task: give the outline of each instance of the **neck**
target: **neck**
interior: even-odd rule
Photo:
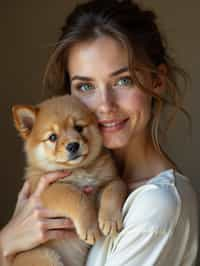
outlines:
[[[167,158],[154,148],[152,141],[149,141],[149,134],[145,133],[144,134],[140,134],[140,136],[133,139],[129,142],[127,146],[119,149],[113,150],[113,154],[114,158],[118,165],[120,174],[127,183],[131,182],[142,181],[140,182],[146,181],[151,178],[163,171],[170,168],[174,168],[174,165]]]

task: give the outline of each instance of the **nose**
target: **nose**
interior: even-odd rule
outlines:
[[[81,145],[77,142],[73,142],[69,143],[66,147],[66,150],[71,153],[73,154],[77,152],[80,146]]]
[[[115,98],[112,92],[112,88],[104,88],[100,91],[99,95],[98,106],[99,112],[105,113],[109,113],[114,111],[116,109],[116,105]]]

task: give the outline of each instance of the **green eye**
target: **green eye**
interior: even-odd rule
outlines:
[[[125,78],[121,78],[117,81],[117,85],[122,86],[131,86],[133,83],[131,78],[129,77],[123,77]]]
[[[80,84],[78,87],[79,90],[83,92],[86,92],[93,89],[93,86],[90,84]]]

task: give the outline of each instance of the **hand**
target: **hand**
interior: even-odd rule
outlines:
[[[10,257],[14,255],[19,252],[28,250],[37,246],[49,240],[54,239],[62,239],[74,235],[74,225],[69,219],[65,218],[58,218],[58,214],[54,212],[43,207],[40,201],[40,195],[49,184],[67,175],[67,172],[55,172],[47,175],[41,178],[35,191],[31,196],[30,193],[30,189],[28,181],[26,181],[23,187],[18,196],[18,199],[15,211],[10,221],[3,229],[0,234],[0,239],[3,256]]]

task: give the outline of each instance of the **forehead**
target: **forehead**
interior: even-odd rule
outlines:
[[[128,66],[128,56],[127,49],[118,41],[113,38],[107,36],[103,36],[94,40],[82,42],[76,44],[69,49],[66,63],[70,76],[78,72],[78,73],[86,76],[93,73],[99,73],[97,74],[113,72],[118,69],[122,67]]]

